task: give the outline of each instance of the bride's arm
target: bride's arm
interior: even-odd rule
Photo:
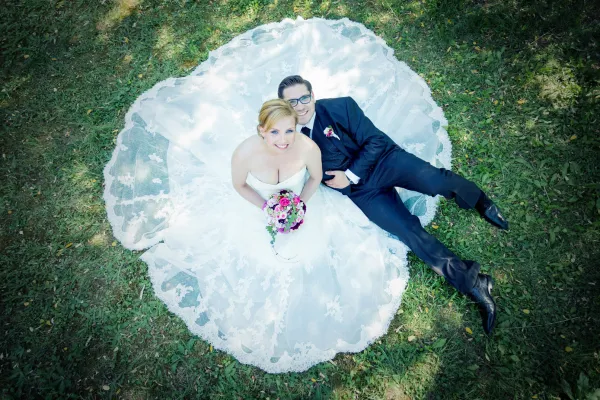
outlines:
[[[246,183],[247,176],[249,171],[248,167],[247,158],[243,156],[243,151],[240,146],[234,151],[231,162],[232,182],[234,189],[245,199],[254,205],[261,209],[265,201],[255,190]]]
[[[309,200],[319,187],[323,174],[322,169],[321,152],[317,145],[311,140],[307,138],[309,142],[306,157],[306,164],[310,177],[306,182],[302,191],[300,197],[305,203]]]

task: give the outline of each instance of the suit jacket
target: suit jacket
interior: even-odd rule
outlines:
[[[345,166],[363,181],[367,179],[370,173],[377,163],[385,153],[396,146],[393,140],[375,126],[358,105],[351,97],[336,98],[317,100],[315,105],[316,115],[312,133],[313,138],[317,144],[322,140],[328,140],[341,152],[346,156],[349,162]],[[340,139],[333,137],[325,137],[324,131],[328,126],[332,127],[334,132]],[[324,138],[315,138],[315,135],[322,135]],[[324,146],[320,146],[322,151]]]

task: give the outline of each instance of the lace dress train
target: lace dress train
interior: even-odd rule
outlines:
[[[302,371],[317,363],[333,358],[337,352],[358,352],[385,333],[398,308],[408,279],[406,246],[368,221],[349,199],[323,185],[309,201],[305,223],[298,231],[277,237],[276,247],[281,256],[273,255],[262,212],[235,193],[230,181],[230,159],[235,146],[255,132],[256,116],[262,101],[276,97],[276,84],[287,75],[299,73],[312,82],[317,98],[352,95],[375,124],[405,149],[439,167],[450,168],[450,144],[444,128],[446,121],[440,108],[435,104],[423,79],[393,57],[393,50],[364,26],[347,20],[298,19],[256,27],[215,51],[190,76],[165,80],[139,97],[126,116],[126,126],[119,134],[113,157],[105,169],[105,202],[114,234],[127,249],[149,249],[141,256],[148,266],[155,293],[196,334],[245,363],[252,364],[270,372]],[[423,224],[430,222],[435,212],[437,199],[401,190],[402,199]],[[249,174],[247,182],[265,197],[284,187],[300,193],[307,175],[304,169],[277,185],[265,184]]]

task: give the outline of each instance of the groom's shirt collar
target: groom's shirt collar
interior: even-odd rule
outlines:
[[[311,135],[311,139],[312,137],[314,124],[316,116],[316,109],[314,113],[314,114],[306,125],[302,125],[298,124],[296,126],[296,130],[297,132],[301,132],[301,130],[303,127],[307,127],[310,129]]]

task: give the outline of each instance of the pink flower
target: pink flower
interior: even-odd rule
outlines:
[[[279,204],[282,207],[286,207],[290,205],[291,203],[289,199],[285,197],[284,197],[280,199]]]
[[[297,196],[293,198],[293,202],[296,207],[299,204],[300,200],[301,199]]]

